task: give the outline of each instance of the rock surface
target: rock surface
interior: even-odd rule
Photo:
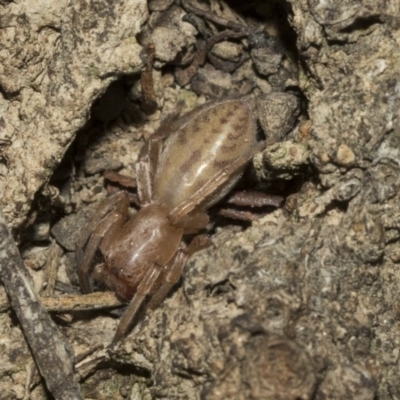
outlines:
[[[237,65],[231,60],[204,58],[205,65],[199,62],[203,36],[212,30],[201,22],[207,7],[194,1],[171,6],[169,2],[151,1],[153,26],[143,28],[147,42],[154,30],[159,41],[163,30],[177,37],[156,54],[156,68],[169,67],[154,76],[160,110],[148,117],[133,105],[126,107],[116,122],[89,126],[94,137],[81,156],[83,166],[117,165],[111,160],[118,159],[124,173],[134,175],[134,164],[142,141],[156,129],[160,118],[180,106],[186,110],[216,94],[247,93],[253,89],[260,96],[299,93],[300,115],[296,122],[288,115],[287,126],[276,134],[283,143],[274,143],[255,160],[254,175],[262,179],[261,186],[284,187],[287,195],[285,206],[266,215],[244,230],[236,225],[216,224],[212,238],[215,246],[193,256],[186,267],[181,284],[158,309],[141,320],[130,335],[108,353],[100,351],[91,357],[96,368],[79,364],[77,370],[86,398],[175,399],[394,399],[400,397],[399,373],[400,285],[400,166],[399,89],[400,1],[351,1],[287,0],[286,7],[254,1],[264,23],[249,42],[223,37],[250,54]],[[26,219],[34,197],[39,195],[78,131],[87,123],[91,105],[115,78],[141,70],[140,48],[135,39],[148,15],[144,0],[97,3],[95,7],[48,1],[40,10],[30,1],[6,4],[0,36],[7,45],[1,50],[0,146],[2,206],[9,225],[17,229]],[[66,235],[66,250],[71,251],[77,210],[85,209],[106,196],[97,166],[86,173],[82,169],[51,198],[53,207],[62,207],[70,220],[57,225],[55,235]],[[0,382],[8,390],[6,399],[23,398],[31,356],[18,327],[6,313],[1,313]],[[109,345],[119,319],[109,315],[87,314],[71,316],[61,328],[77,354],[83,354],[98,344]],[[215,20],[229,19],[232,30],[243,22],[233,11],[220,5],[212,10]],[[65,282],[72,273],[69,252],[61,259],[58,279]],[[175,67],[194,79],[182,89],[175,84]],[[177,25],[176,18],[202,5],[202,12]],[[42,385],[33,388],[32,399],[46,399]],[[42,271],[32,271],[38,290],[43,282]],[[137,94],[135,83],[127,97]],[[166,10],[175,17],[162,19]],[[294,184],[288,189],[287,181],[292,177]],[[252,44],[254,62],[247,44]]]

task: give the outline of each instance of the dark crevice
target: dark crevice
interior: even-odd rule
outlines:
[[[362,17],[356,18],[353,22],[353,23],[346,27],[339,30],[339,32],[344,33],[350,33],[354,31],[365,31],[371,27],[373,25],[382,23],[381,18],[378,14],[377,16]]]

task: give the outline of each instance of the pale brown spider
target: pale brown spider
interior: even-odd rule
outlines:
[[[187,246],[182,239],[184,235],[197,233],[207,225],[209,221],[206,210],[224,197],[235,184],[241,175],[247,162],[264,147],[264,143],[256,140],[256,123],[249,98],[243,99],[231,99],[205,104],[177,120],[164,125],[149,141],[142,151],[136,166],[138,195],[141,209],[128,220],[129,196],[123,191],[116,193],[102,203],[84,230],[78,242],[77,257],[80,281],[84,292],[92,292],[89,276],[104,283],[121,297],[131,301],[118,326],[113,342],[119,341],[125,334],[146,297],[150,297],[146,309],[154,309],[160,304],[180,277],[188,257],[205,246],[204,236],[198,236]],[[105,261],[91,269],[95,253],[99,249]]]

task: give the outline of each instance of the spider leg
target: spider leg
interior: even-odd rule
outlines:
[[[149,269],[143,279],[139,285],[135,294],[122,317],[117,328],[116,332],[111,344],[114,344],[121,340],[122,337],[126,334],[146,296],[152,292],[152,290],[160,275],[163,271],[163,267],[155,264]]]
[[[142,206],[151,202],[153,195],[153,178],[157,168],[160,153],[161,153],[163,140],[171,133],[174,128],[174,122],[176,119],[176,114],[172,114],[163,121],[158,129],[149,139],[140,152],[138,161],[136,165],[137,183],[137,189],[140,202]]]
[[[77,262],[79,265],[83,257],[83,250],[89,238],[96,227],[105,216],[109,213],[115,209],[121,211],[127,210],[129,203],[124,203],[128,200],[126,193],[122,191],[119,191],[106,199],[102,202],[100,204],[93,215],[91,219],[82,232],[77,242]]]
[[[96,251],[99,247],[102,240],[105,236],[111,232],[115,232],[113,228],[116,223],[119,226],[124,223],[129,205],[129,201],[125,192],[119,192],[102,202],[96,211],[93,217],[82,233],[79,239],[76,254],[79,279],[83,290],[86,294],[92,291],[88,275]]]
[[[226,208],[220,208],[216,213],[216,214],[230,219],[244,221],[248,222],[255,221],[259,219],[266,214],[258,213],[254,213],[250,211]]]
[[[160,305],[175,284],[179,281],[186,263],[188,259],[196,252],[208,247],[213,244],[207,235],[197,235],[188,246],[182,243],[181,248],[172,262],[167,267],[163,277],[163,283],[153,295],[146,306],[146,309],[154,310]]]
[[[225,201],[226,203],[233,204],[238,206],[259,207],[271,206],[274,207],[280,207],[283,201],[283,197],[255,191],[236,191],[227,197]]]
[[[211,242],[206,235],[198,235],[191,243],[188,247],[183,244],[176,257],[167,266],[167,272],[165,273],[166,268],[155,264],[151,267],[138,287],[136,292],[121,319],[111,344],[115,344],[125,336],[140,308],[148,295],[153,293],[155,285],[163,272],[164,272],[163,278],[164,282],[152,296],[149,302],[146,306],[146,309],[155,309],[163,300],[175,284],[179,279],[181,275],[187,259],[195,252],[200,250],[209,246]]]
[[[257,220],[266,214],[261,212],[252,212],[251,210],[245,209],[230,208],[226,205],[233,204],[240,207],[262,208],[265,207],[280,207],[284,199],[280,196],[254,191],[237,191],[225,198],[222,205],[213,211],[217,214],[231,219],[235,219],[249,222]]]
[[[184,234],[194,234],[206,227],[209,222],[209,218],[207,214],[203,212],[194,213],[184,216],[178,221],[174,224],[176,227],[180,227],[184,229]]]
[[[107,171],[103,173],[103,178],[107,181],[111,182],[113,184],[121,186],[124,188],[131,189],[135,189],[137,188],[137,184],[136,179],[126,175],[124,175],[114,171]]]
[[[137,190],[140,204],[143,206],[150,203],[152,198],[153,193],[152,186],[152,178],[150,168],[149,158],[150,148],[150,142],[144,145],[139,156],[139,159],[135,166],[136,170],[137,182]]]
[[[263,150],[265,146],[265,142],[259,142],[250,153],[239,157],[227,167],[218,172],[210,179],[196,192],[184,202],[177,206],[170,212],[169,217],[172,224],[174,224],[181,220],[186,215],[187,215],[196,209],[201,209],[203,204],[207,204],[212,197],[218,190],[222,186],[232,177],[237,176],[241,171],[244,166],[254,155]]]
[[[161,138],[157,136],[153,135],[146,144],[145,144],[140,153],[138,162],[136,163],[137,185],[137,190],[140,202],[142,206],[150,203],[153,196],[153,179],[161,150]]]

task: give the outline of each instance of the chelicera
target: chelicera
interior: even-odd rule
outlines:
[[[179,279],[187,260],[192,254],[205,246],[204,236],[196,236],[188,246],[183,240],[184,236],[198,233],[208,224],[209,218],[206,211],[226,195],[239,179],[248,161],[264,147],[264,142],[257,142],[257,128],[250,99],[230,99],[206,104],[176,120],[163,125],[150,139],[144,147],[136,165],[138,197],[141,209],[128,219],[129,199],[125,191],[117,192],[100,204],[78,241],[77,254],[79,276],[83,292],[92,292],[91,277],[104,283],[122,298],[131,301],[119,324],[113,342],[117,342],[125,335],[138,311],[147,298],[146,309],[154,309],[160,304]],[[99,249],[103,257],[103,262],[92,267],[95,254]]]

